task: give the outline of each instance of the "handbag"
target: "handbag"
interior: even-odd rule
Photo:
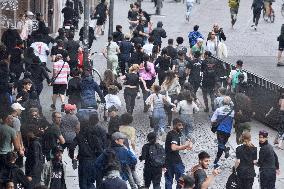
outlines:
[[[211,131],[214,133],[216,133],[218,126],[232,113],[233,109],[229,112],[229,113],[224,116],[221,120],[214,122],[211,124]]]
[[[239,186],[239,179],[237,175],[237,173],[235,167],[233,167],[233,171],[232,173],[228,178],[226,185],[226,189],[240,189]]]
[[[65,60],[61,68],[55,77],[52,77],[51,80],[50,85],[53,85],[55,81],[58,77],[64,67],[65,63]]]

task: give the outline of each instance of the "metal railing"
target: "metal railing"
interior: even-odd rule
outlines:
[[[255,119],[277,130],[279,126],[279,107],[278,103],[280,95],[280,91],[284,91],[284,86],[266,78],[250,71],[243,69],[244,72],[247,73],[248,83],[249,87],[247,93],[252,101],[252,108],[255,113],[254,118]],[[229,75],[231,69],[235,69],[235,65],[220,59],[216,57],[214,57],[219,63],[223,65],[225,74]],[[272,106],[273,110],[271,111]]]

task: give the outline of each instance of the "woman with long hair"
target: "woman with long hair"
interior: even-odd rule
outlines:
[[[192,96],[190,92],[186,92],[184,95],[184,100],[182,100],[177,104],[177,108],[174,110],[180,114],[180,118],[184,123],[184,125],[183,134],[185,138],[188,138],[193,129],[193,114],[199,111],[199,109],[198,107],[193,100]]]
[[[115,76],[112,71],[108,69],[104,72],[104,76],[103,79],[100,84],[100,87],[105,97],[108,93],[108,88],[112,85],[116,86],[120,91],[122,88],[121,84],[116,80]]]
[[[107,61],[108,66],[110,66],[112,71],[115,75],[117,75],[118,61],[118,55],[120,52],[119,46],[118,46],[116,42],[113,41],[113,37],[111,36],[108,37],[108,42],[105,49],[104,48],[103,54]]]
[[[175,102],[176,99],[181,90],[181,85],[180,87],[179,79],[173,71],[168,71],[166,75],[165,81],[162,83],[161,88],[162,93],[166,93],[166,96],[170,98],[171,98],[171,102]],[[168,124],[170,127],[172,120],[172,110],[171,112],[172,106],[168,106],[167,104],[165,108],[167,113],[168,119]]]
[[[143,63],[140,64],[140,68],[139,73],[140,77],[145,81],[147,88],[148,89],[150,89],[155,81],[156,76],[156,72],[154,66],[154,64],[150,62],[149,61],[150,57],[148,56],[150,55],[144,54],[143,59]],[[145,89],[142,82],[140,82],[140,86],[142,90],[143,95],[144,107],[144,112],[146,112],[148,111],[148,107],[145,103],[146,100],[150,94],[149,91],[145,90]]]
[[[237,147],[236,152],[236,158],[235,167],[237,171],[237,174],[239,178],[239,187],[243,189],[252,189],[254,178],[256,175],[254,167],[254,163],[255,165],[257,161],[257,147],[254,146],[251,141],[251,136],[250,132],[244,132],[242,135],[242,140],[243,144],[242,145]]]
[[[166,119],[165,104],[170,104],[170,103],[166,97],[160,93],[161,91],[161,87],[158,85],[153,85],[152,88],[152,93],[146,100],[146,104],[151,107],[150,108],[152,112],[152,115],[149,117],[151,117],[154,130],[157,136],[158,134],[163,135],[165,131],[165,125],[166,125],[165,121]]]
[[[172,66],[171,63],[172,62],[170,56],[166,55],[168,54],[168,52],[167,48],[163,48],[161,52],[161,55],[156,59],[154,63],[158,74],[159,85],[163,85],[162,84],[164,81],[166,76],[166,72],[170,70]]]
[[[139,82],[141,81],[146,91],[148,91],[145,81],[140,77],[139,76],[139,70],[140,66],[137,64],[133,64],[129,69],[129,73],[126,74],[126,75],[119,77],[123,80],[125,80],[124,86],[125,85],[124,93],[124,97],[126,105],[126,109],[128,113],[132,114],[134,109],[135,103],[135,99],[137,95],[137,93],[139,89]]]

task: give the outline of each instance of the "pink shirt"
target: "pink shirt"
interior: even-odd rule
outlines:
[[[144,63],[140,64],[139,76],[143,78],[145,80],[151,80],[156,76],[155,67],[154,69],[154,64],[150,62],[147,62],[147,67],[150,71],[148,72],[145,70]]]
[[[59,71],[61,70],[61,72],[60,73],[56,79],[55,79],[54,84],[68,84],[68,75],[70,74],[70,70],[69,65],[66,61],[65,63],[65,65],[63,60],[59,60],[59,61],[53,63],[53,70],[55,74],[55,78],[56,77]],[[62,67],[63,66],[64,66],[63,68]],[[62,68],[62,71],[61,69],[61,68]]]

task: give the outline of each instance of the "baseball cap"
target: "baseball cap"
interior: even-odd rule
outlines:
[[[76,110],[76,105],[74,104],[75,105],[69,104],[65,104],[64,106],[64,110],[71,111],[72,110]]]
[[[117,106],[112,105],[112,106],[108,108],[108,112],[117,111],[119,110],[115,107]]]
[[[265,138],[268,137],[268,132],[265,130],[261,130],[260,132],[259,130],[259,135],[265,137]]]
[[[119,132],[116,132],[112,134],[112,140],[115,140],[113,141],[120,139],[126,139],[126,137],[123,133]]]
[[[11,106],[12,109],[17,110],[25,110],[25,108],[19,103],[13,103]]]

